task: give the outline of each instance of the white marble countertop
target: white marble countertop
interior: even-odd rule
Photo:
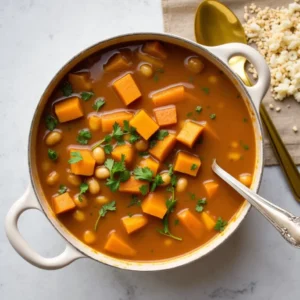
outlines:
[[[139,273],[114,269],[88,259],[82,259],[61,270],[53,271],[46,271],[35,268],[22,259],[12,248],[6,238],[3,226],[0,227],[0,300],[20,299],[24,300],[35,299],[122,299],[126,300],[143,299],[253,299],[257,300],[278,299],[292,300],[300,298],[300,252],[285,243],[266,221],[253,209],[236,233],[225,243],[207,257],[190,265],[173,270],[155,273]],[[59,67],[82,49],[104,38],[123,33],[138,31],[163,31],[160,0],[35,0],[0,0],[0,88],[2,92],[0,99],[1,140],[0,155],[1,164],[0,181],[0,219],[2,224],[9,208],[24,191],[29,181],[26,151],[29,125],[40,95]],[[43,255],[50,256],[58,254],[65,247],[62,239],[39,212],[29,211],[20,218],[21,232],[33,247]],[[266,168],[261,187],[260,194],[300,216],[300,206],[294,200],[278,167]]]

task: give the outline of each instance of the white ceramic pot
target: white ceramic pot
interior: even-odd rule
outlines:
[[[37,141],[37,129],[43,110],[48,98],[61,80],[74,66],[91,55],[112,46],[117,46],[121,43],[152,40],[157,40],[177,45],[190,50],[209,60],[225,73],[237,88],[250,111],[255,132],[256,146],[256,165],[251,189],[256,192],[260,184],[263,167],[263,133],[258,111],[260,103],[268,89],[270,80],[269,69],[262,56],[252,48],[246,45],[236,43],[215,47],[206,47],[174,35],[151,33],[137,33],[115,37],[101,42],[81,52],[66,64],[62,68],[51,81],[40,99],[33,118],[29,134],[28,155],[31,183],[21,198],[17,200],[8,213],[5,224],[7,236],[12,245],[21,256],[30,263],[38,267],[46,269],[56,269],[61,268],[80,258],[90,258],[108,265],[123,269],[145,271],[165,270],[187,264],[206,255],[226,240],[237,228],[244,219],[251,207],[248,201],[244,203],[223,232],[217,235],[204,245],[188,253],[177,257],[159,261],[139,262],[115,258],[96,251],[86,245],[71,234],[67,230],[56,218],[49,205],[41,188],[37,174],[37,169],[33,162],[35,161],[35,149]],[[64,238],[66,242],[66,247],[63,253],[53,258],[45,258],[31,249],[18,230],[17,222],[21,214],[27,209],[37,209],[44,213],[55,228]],[[227,61],[232,57],[237,55],[246,57],[255,67],[259,74],[257,83],[251,87],[246,87],[230,68]]]

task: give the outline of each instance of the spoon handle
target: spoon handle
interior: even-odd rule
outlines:
[[[248,188],[246,187],[236,179],[220,167],[214,159],[212,166],[212,170],[221,178],[226,182],[242,196],[260,212],[277,230],[287,242],[300,249],[300,217],[295,216],[289,212],[275,205],[258,195]]]

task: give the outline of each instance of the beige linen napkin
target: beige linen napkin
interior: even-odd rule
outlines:
[[[287,99],[282,102],[273,100],[273,99],[269,92],[263,101],[266,106],[269,113],[290,154],[293,158],[296,164],[300,164],[300,104],[293,99]],[[189,39],[194,40],[194,15],[197,7],[202,0],[162,0],[164,23],[165,32],[169,32]],[[249,4],[253,1],[239,0],[225,0],[220,2],[222,2],[232,9],[237,16],[243,21],[244,10],[244,6]],[[275,8],[279,6],[286,6],[294,0],[256,0],[255,5],[262,7],[269,6]],[[265,146],[265,165],[273,165],[278,164],[270,144],[266,133]],[[274,107],[280,107],[282,111],[276,112],[275,110],[271,111],[268,107],[270,103],[273,103]],[[295,124],[298,128],[298,133],[294,133],[292,129]]]

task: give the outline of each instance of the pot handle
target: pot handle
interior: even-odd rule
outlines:
[[[23,212],[29,209],[35,209],[42,210],[35,196],[31,186],[28,186],[25,192],[13,205],[10,209],[6,217],[5,224],[6,234],[11,244],[18,253],[26,260],[30,263],[40,268],[44,269],[53,270],[65,267],[66,266],[75,260],[85,257],[84,255],[74,248],[74,247],[67,243],[65,250],[59,255],[55,257],[51,258],[46,258],[42,256],[33,250],[24,239],[21,235],[18,229],[17,223],[19,218]]]
[[[258,79],[256,83],[252,86],[243,85],[249,94],[258,112],[259,110],[259,106],[269,87],[270,81],[270,73],[269,68],[266,62],[261,54],[250,46],[240,43],[231,43],[219,46],[213,47],[205,47],[220,59],[224,63],[230,68],[229,61],[233,56],[239,56],[246,57],[254,66],[257,71],[258,75]],[[244,63],[242,67],[244,68]]]

